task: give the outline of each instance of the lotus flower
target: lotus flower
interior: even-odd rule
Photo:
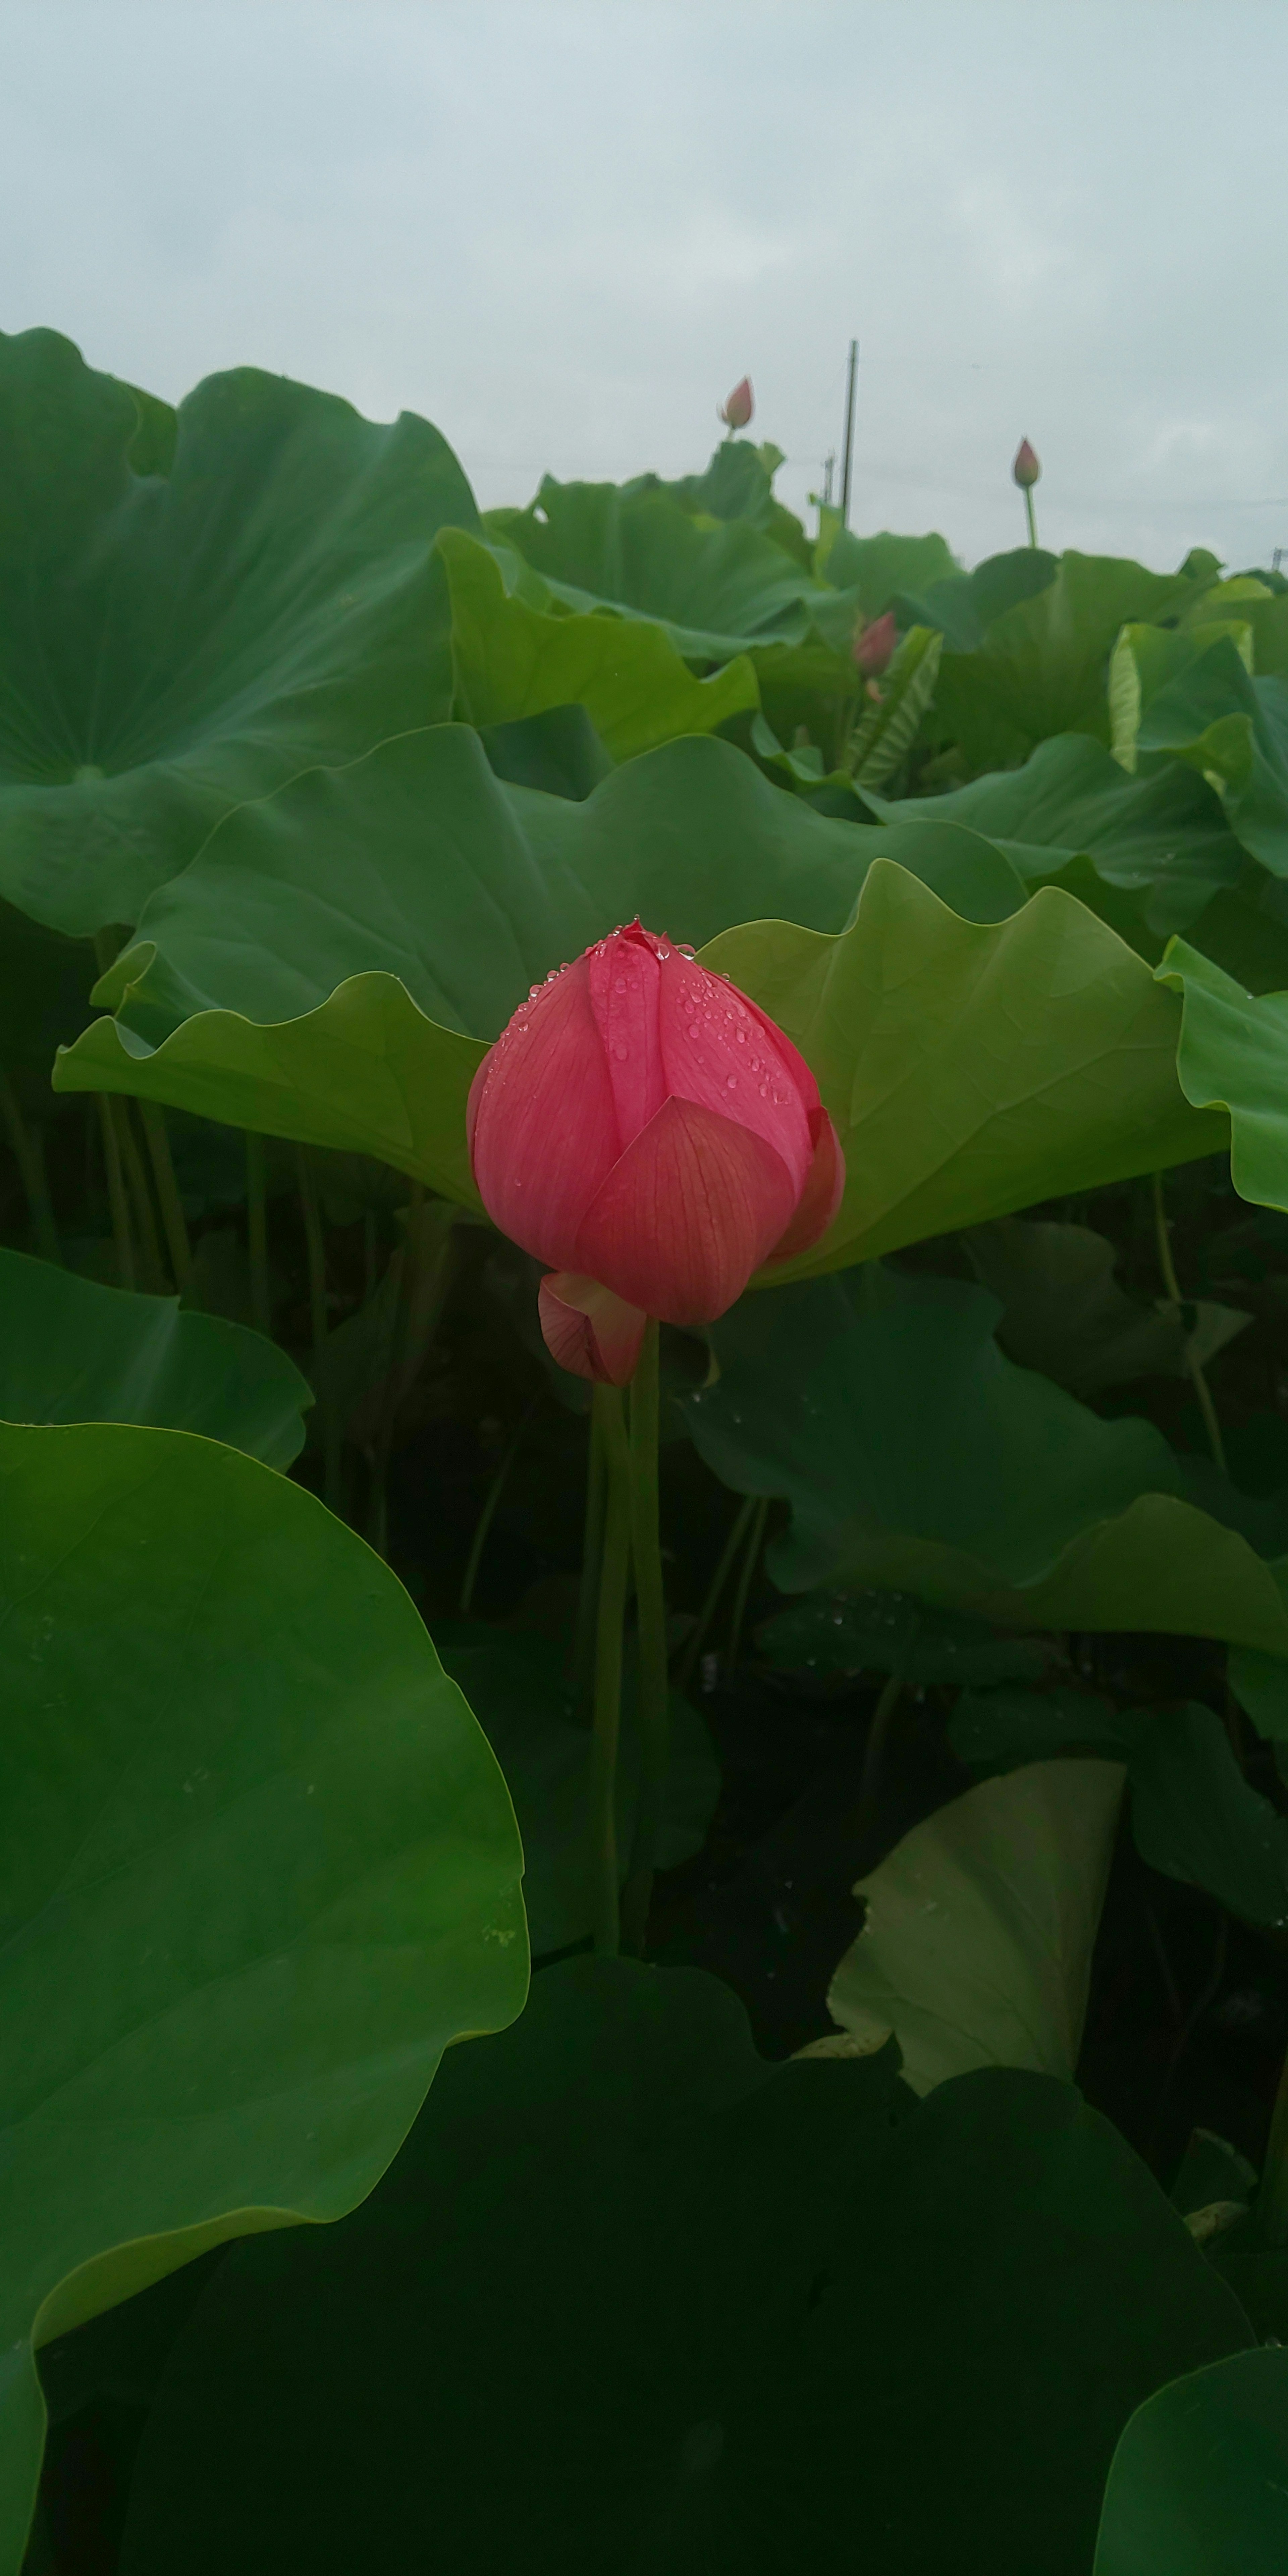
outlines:
[[[893,612],[888,611],[879,618],[857,631],[852,646],[852,658],[859,672],[868,680],[875,680],[887,669],[897,645],[897,624]]]
[[[719,407],[718,416],[730,430],[742,430],[751,422],[754,406],[753,389],[749,377],[745,376],[732,390],[723,406]]]
[[[1015,455],[1012,470],[1014,482],[1024,491],[1030,490],[1040,478],[1041,468],[1039,459],[1029,440],[1023,438]]]
[[[687,950],[635,923],[606,937],[533,989],[481,1064],[471,1089],[466,1123],[474,1176],[488,1214],[507,1235],[552,1267],[538,1299],[543,1332],[553,1356],[572,1372],[622,1386],[632,1375],[649,1317],[689,1327],[716,1319],[736,1300],[757,1268],[809,1249],[832,1221],[845,1179],[842,1151],[810,1070],[782,1030],[725,978],[708,973]]]

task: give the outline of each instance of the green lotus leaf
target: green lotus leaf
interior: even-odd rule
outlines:
[[[1094,2576],[1277,2576],[1288,2555],[1288,2350],[1245,2350],[1178,2379],[1149,2398],[1132,2417],[1118,2443],[1111,2463],[1094,2563]]]
[[[1288,1929],[1288,1823],[1244,1778],[1220,1718],[1206,1706],[1190,1703],[1140,1717],[1131,1730],[1132,1832],[1142,1856],[1151,1867],[1207,1892],[1243,1921]]]
[[[1138,777],[1129,776],[1104,748],[1086,735],[1074,732],[1041,742],[1022,768],[984,775],[954,792],[890,804],[864,786],[864,802],[885,822],[916,818],[959,823],[983,835],[1004,851],[1026,883],[1056,876],[1085,856],[1104,886],[1140,896],[1143,919],[1161,937],[1189,926],[1218,890],[1235,885],[1246,861],[1209,783],[1178,762]]]
[[[311,1387],[283,1351],[256,1332],[217,1318],[181,1310],[177,1299],[122,1292],[10,1250],[0,1248],[0,1421],[34,1424],[104,1422],[136,1424],[199,1433],[281,1468],[289,1466],[304,1445],[303,1411],[313,1403]]]
[[[1219,788],[1231,829],[1245,849],[1275,876],[1288,877],[1288,679],[1281,674],[1252,678],[1234,641],[1226,634],[1215,641],[1149,701],[1141,716],[1137,741],[1140,753],[1168,753],[1198,770]]]
[[[342,2214],[368,2191],[406,2134],[446,2046],[509,2021],[523,2004],[527,1966],[514,1815],[491,1753],[399,1584],[359,1541],[307,1494],[235,1450],[173,1431],[103,1426],[0,1430],[4,1698],[3,1867],[4,2178],[0,2207],[6,2365],[0,2384],[0,2570],[17,2576],[39,2462],[44,2413],[31,2351],[229,2236]]]
[[[1236,1190],[1247,1200],[1275,1208],[1288,1209],[1288,992],[1254,997],[1210,959],[1177,938],[1171,941],[1157,970],[1157,980],[1183,996],[1183,1015],[1176,1070],[1187,1100],[1209,1113],[1218,1106],[1229,1115],[1231,1172]]]
[[[847,1189],[836,1222],[822,1244],[784,1269],[788,1278],[810,1275],[1047,1199],[1220,1149],[1229,1134],[1223,1119],[1189,1109],[1176,1076],[1177,1018],[1156,1012],[1151,971],[1112,931],[1061,889],[1044,888],[1012,917],[995,926],[966,923],[909,874],[878,857],[865,878],[855,916],[843,934],[831,937],[778,922],[751,922],[708,943],[702,962],[726,972],[785,1028],[812,1066],[847,1155]]]
[[[1149,1375],[1188,1376],[1192,1358],[1204,1366],[1252,1320],[1247,1313],[1209,1300],[1196,1301],[1191,1315],[1167,1299],[1148,1306],[1127,1295],[1116,1280],[1117,1251],[1111,1242],[1091,1229],[1075,1225],[1011,1218],[967,1232],[966,1249],[981,1281],[1003,1306],[997,1337],[1010,1358],[1053,1379],[1084,1396]]]
[[[0,894],[42,923],[75,935],[136,919],[149,893],[183,867],[228,809],[318,761],[351,759],[382,738],[448,714],[452,684],[448,586],[431,541],[442,525],[478,526],[469,486],[440,433],[412,415],[376,428],[341,400],[248,368],[209,378],[179,406],[173,455],[163,471],[140,471],[140,410],[130,387],[86,367],[70,343],[51,332],[0,338],[0,853]]]
[[[951,651],[968,653],[978,648],[993,621],[1050,586],[1055,579],[1060,559],[1044,550],[1024,546],[984,560],[969,573],[948,572],[923,585],[910,584],[897,595],[894,603],[902,622],[934,624],[941,630]]]
[[[1149,1630],[1218,1637],[1276,1654],[1288,1654],[1288,1602],[1277,1569],[1261,1561],[1247,1541],[1180,1497],[1181,1469],[1160,1433],[1146,1420],[1104,1420],[1048,1381],[1005,1360],[992,1336],[999,1309],[981,1288],[872,1269],[745,1298],[710,1331],[719,1377],[681,1402],[693,1439],[712,1470],[733,1490],[788,1498],[793,1523],[769,1548],[768,1571],[785,1592],[858,1583],[916,1595],[935,1606],[1025,1629]]]
[[[906,537],[886,530],[860,538],[842,524],[840,511],[824,507],[820,512],[820,531],[815,553],[815,570],[835,589],[852,595],[855,608],[868,620],[881,616],[901,594],[919,594],[936,583],[966,580],[945,539],[937,533]]]
[[[945,651],[940,665],[934,720],[936,738],[955,744],[974,771],[1013,767],[1047,737],[1078,731],[1108,742],[1106,679],[1108,656],[1121,627],[1128,621],[1158,620],[1193,598],[1192,585],[1185,575],[1160,576],[1128,560],[1071,553],[1062,555],[1053,581],[992,619],[976,651]]]
[[[1059,1759],[1034,1763],[978,1784],[916,1826],[854,1891],[867,1905],[863,1930],[842,1959],[828,1990],[828,2007],[844,2036],[815,2043],[811,2055],[865,2053],[897,2036],[906,2081],[923,2095],[948,2078],[985,2065],[1019,2067],[1073,2081],[1088,2000],[1092,1955],[1108,1880],[1126,1771],[1119,1761]]]
[[[475,1205],[464,1149],[464,1100],[482,1052],[535,981],[634,912],[696,946],[785,1026],[814,1068],[848,1155],[847,1198],[827,1243],[795,1267],[813,1270],[1213,1149],[1225,1139],[1225,1121],[1194,1114],[1175,1080],[1178,1005],[1106,926],[1058,889],[1027,902],[1010,862],[976,834],[926,820],[855,830],[778,793],[730,746],[690,739],[660,748],[611,775],[581,804],[499,783],[473,733],[448,726],[402,738],[342,772],[317,771],[227,820],[183,877],[156,893],[129,948],[98,987],[120,1018],[95,1023],[58,1062],[55,1088],[125,1090],[273,1133],[371,1152]],[[984,926],[963,919],[937,895],[985,915]]]
[[[582,705],[614,759],[625,760],[677,735],[704,733],[759,702],[754,668],[742,655],[708,679],[695,678],[663,627],[639,620],[541,610],[507,593],[499,558],[487,547],[459,530],[444,530],[437,541],[450,590],[457,713],[478,727],[510,722],[564,705]]]
[[[546,476],[530,508],[489,511],[484,523],[489,534],[516,550],[547,586],[553,599],[581,612],[607,608],[622,617],[651,619],[662,626],[681,655],[700,662],[726,662],[748,649],[802,641],[808,629],[808,605],[819,587],[772,539],[741,519],[700,524],[663,491],[576,482],[563,485]]]
[[[713,1977],[583,1959],[543,1971],[512,2034],[453,2053],[401,2158],[368,2203],[338,2228],[258,2240],[227,2256],[172,2347],[132,2474],[121,2576],[279,2576],[292,2559],[318,2576],[346,2576],[370,2557],[373,2499],[388,2563],[596,2576],[631,2565],[679,2576],[766,2576],[856,2564],[855,2515],[865,2576],[968,2567],[1010,2576],[1086,2576],[1110,2454],[1133,2408],[1169,2376],[1220,2359],[1248,2340],[1246,2319],[1140,2161],[1066,2083],[992,2068],[951,2082],[917,2103],[894,2074],[893,2052],[857,2063],[764,2065],[753,2055],[741,2006]],[[935,2475],[926,2475],[927,2425],[934,2426]]]

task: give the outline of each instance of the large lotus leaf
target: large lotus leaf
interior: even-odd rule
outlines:
[[[1192,585],[1184,575],[1160,576],[1129,560],[1068,552],[1061,556],[1054,581],[992,619],[977,650],[964,653],[945,651],[940,667],[935,716],[936,737],[957,744],[969,766],[976,771],[1014,766],[1045,738],[1071,732],[1085,732],[1108,741],[1107,661],[1121,626],[1130,620],[1158,620],[1192,598]]]
[[[541,610],[508,593],[497,555],[464,532],[446,529],[437,540],[450,590],[457,713],[479,728],[509,722],[565,705],[584,705],[601,739],[616,759],[623,760],[678,735],[704,733],[759,702],[754,669],[742,655],[707,680],[695,677],[662,626],[640,620]]]
[[[514,1817],[493,1757],[398,1583],[357,1539],[308,1495],[236,1451],[183,1433],[102,1425],[69,1429],[0,1427],[4,1698],[2,1864],[6,1941],[1,1977],[5,2140],[0,2208],[6,2366],[0,2378],[0,2570],[17,2576],[39,2459],[44,2412],[30,2350],[234,2234],[341,2215],[368,2191],[404,2136],[447,2045],[510,2020],[523,2004],[527,1964]]]
[[[1176,1077],[1176,1009],[1160,1014],[1150,968],[1063,889],[1045,888],[997,927],[965,922],[909,874],[877,858],[864,881],[854,921],[832,938],[779,922],[751,922],[712,941],[702,954],[780,1022],[810,1062],[847,1154],[847,1182],[840,1213],[824,1243],[791,1265],[788,1276],[806,1276],[1044,1200],[1220,1149],[1229,1135],[1224,1120],[1189,1110]]]
[[[552,597],[579,611],[608,607],[622,616],[651,618],[663,626],[682,655],[698,661],[726,661],[749,648],[801,641],[808,630],[808,604],[820,587],[769,538],[741,519],[701,524],[663,492],[578,482],[562,484],[547,476],[529,509],[488,512],[485,524],[490,533],[515,549],[549,587]]]
[[[1213,961],[1179,939],[1173,939],[1157,971],[1158,980],[1183,995],[1183,1018],[1176,1067],[1185,1096],[1198,1108],[1225,1110],[1230,1118],[1232,1179],[1241,1196],[1255,1203],[1288,1210],[1288,992],[1252,996]]]
[[[1038,1370],[1083,1396],[1150,1374],[1188,1375],[1192,1357],[1204,1364],[1249,1324],[1249,1314],[1209,1301],[1197,1301],[1188,1330],[1185,1309],[1165,1299],[1149,1308],[1126,1294],[1116,1281],[1117,1251],[1111,1242],[1088,1227],[1011,1217],[969,1232],[965,1244],[978,1276],[1004,1308],[997,1337],[1009,1356],[1025,1367]]]
[[[1125,1776],[1119,1761],[1061,1759],[1034,1763],[980,1783],[918,1824],[855,1890],[867,1906],[864,1927],[834,1973],[827,2005],[845,2037],[816,2043],[811,2055],[868,2052],[897,2036],[906,2080],[921,2095],[948,2078],[982,2066],[1011,2066],[1072,2080],[1081,2044],[1095,1940],[1107,1885]]]
[[[97,1022],[60,1062],[57,1087],[131,1090],[230,1122],[371,1152],[474,1204],[464,1145],[464,1101],[482,1051],[536,980],[634,911],[696,945],[749,909],[840,926],[876,854],[896,850],[964,909],[1006,914],[1024,899],[1015,871],[977,835],[926,822],[856,831],[781,796],[730,746],[688,739],[633,761],[581,803],[500,783],[471,730],[444,726],[404,737],[342,771],[317,771],[229,818],[191,867],[147,906],[137,939],[98,987],[121,1018]]]
[[[0,340],[0,893],[40,921],[73,934],[136,919],[148,894],[187,863],[221,814],[317,761],[351,758],[386,736],[448,714],[452,684],[447,583],[431,542],[442,524],[478,525],[466,478],[439,433],[412,415],[378,428],[338,399],[248,368],[207,379],[179,407],[173,458],[165,473],[139,473],[129,459],[140,416],[130,388],[85,367],[69,341],[40,330]]]
[[[821,513],[819,540],[815,552],[816,571],[835,589],[847,593],[866,620],[880,616],[900,594],[920,594],[936,583],[966,579],[945,539],[935,531],[923,536],[903,536],[886,530],[861,538],[842,525],[839,512],[825,508]]]
[[[1162,935],[1187,927],[1219,889],[1235,885],[1245,864],[1241,846],[1225,821],[1218,798],[1206,781],[1178,762],[1141,776],[1128,776],[1108,752],[1085,734],[1073,733],[1040,743],[1021,769],[986,774],[960,789],[932,798],[902,800],[893,806],[864,787],[864,800],[882,820],[925,818],[966,825],[1003,849],[1026,882],[1056,875],[1084,855],[1107,886],[1142,894],[1148,924]]]
[[[977,649],[992,621],[1046,588],[1055,580],[1059,559],[1044,550],[1024,546],[984,560],[970,572],[941,576],[922,588],[903,592],[894,602],[903,622],[919,622],[939,626],[951,651],[968,652]]]
[[[1157,1630],[1217,1637],[1288,1654],[1288,1601],[1275,1574],[1243,1539],[1179,1498],[1180,1468],[1160,1434],[1144,1420],[1105,1421],[1048,1381],[1005,1360],[993,1340],[997,1303],[967,1284],[871,1270],[746,1298],[711,1330],[719,1374],[713,1384],[681,1400],[696,1444],[715,1473],[734,1490],[789,1498],[793,1524],[769,1549],[769,1572],[787,1592],[846,1581],[913,1593],[934,1604],[1025,1629]]]
[[[1242,1920],[1288,1930],[1288,1823],[1245,1780],[1220,1719],[1208,1707],[1189,1703],[1139,1719],[1133,1728],[1131,1756],[1133,1834],[1143,1857],[1154,1868],[1206,1891]]]
[[[683,2576],[759,2576],[860,2563],[873,2576],[977,2566],[1000,2576],[1086,2576],[1109,2457],[1132,2408],[1168,2377],[1239,2349],[1248,2325],[1139,2161],[1068,2085],[990,2069],[915,2103],[883,2059],[767,2068],[753,2057],[741,2008],[711,1977],[583,1960],[543,1972],[515,2031],[454,2056],[378,2194],[339,2229],[249,2243],[225,2259],[173,2348],[132,2479],[122,2576],[270,2576],[295,2563],[325,2576],[370,2562],[585,2576],[629,2567]]]
[[[1218,639],[1151,700],[1141,717],[1137,740],[1140,753],[1169,753],[1199,770],[1219,788],[1232,830],[1246,850],[1273,874],[1288,878],[1288,677],[1251,678],[1235,643],[1227,636]]]
[[[1267,2348],[1243,2351],[1177,2380],[1154,2395],[1135,2412],[1118,2442],[1109,2473],[1094,2563],[1094,2576],[1278,2576],[1288,2559],[1288,2350]]]
[[[1243,618],[1210,616],[1167,628],[1131,623],[1122,628],[1109,662],[1108,691],[1111,748],[1114,758],[1126,771],[1135,772],[1139,762],[1141,718],[1153,698],[1187,672],[1192,664],[1221,638],[1229,639],[1249,673],[1254,667],[1253,629]]]
[[[181,1310],[177,1299],[121,1292],[10,1250],[0,1248],[0,1421],[34,1424],[115,1422],[194,1432],[228,1444],[277,1468],[289,1466],[304,1444],[303,1411],[313,1402],[311,1387],[285,1354],[260,1334],[221,1319]]]

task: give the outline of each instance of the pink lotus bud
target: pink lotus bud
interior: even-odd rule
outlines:
[[[1023,438],[1017,450],[1012,469],[1014,482],[1023,490],[1028,490],[1035,486],[1040,477],[1041,471],[1040,461],[1028,438]]]
[[[745,377],[733,388],[724,405],[719,408],[718,416],[731,430],[741,430],[751,422],[754,406],[753,388],[749,377]]]
[[[893,612],[887,611],[880,617],[857,631],[852,646],[852,657],[857,668],[867,679],[874,679],[887,669],[897,645],[897,624]]]
[[[834,1216],[845,1180],[842,1151],[810,1070],[782,1030],[736,988],[636,920],[533,989],[478,1069],[469,1097],[467,1128],[473,1174],[489,1216],[514,1240],[552,1267],[540,1296],[542,1330],[554,1358],[577,1374],[621,1384],[631,1375],[648,1316],[691,1327],[723,1315],[762,1264],[794,1256],[819,1240]]]

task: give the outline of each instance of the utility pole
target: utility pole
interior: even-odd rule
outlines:
[[[835,457],[835,452],[831,451],[825,459],[823,499],[824,506],[830,508],[832,504]]]
[[[851,478],[858,356],[858,340],[853,338],[849,345],[846,403],[846,414],[841,491],[841,514],[843,527],[848,528],[851,490]]]

